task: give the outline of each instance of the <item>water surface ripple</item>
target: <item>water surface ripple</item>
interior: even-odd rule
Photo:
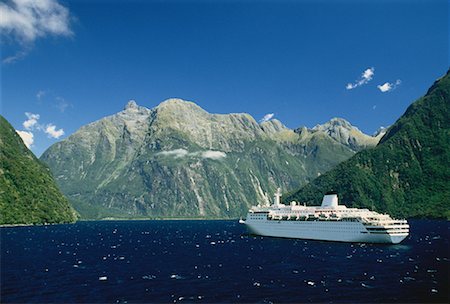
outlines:
[[[210,302],[283,302],[287,303],[300,302],[449,302],[449,221],[411,220],[411,235],[399,245],[371,245],[270,238],[247,235],[245,228],[234,221],[104,221],[82,222],[71,225],[1,228],[1,303],[69,303],[78,302],[89,303]]]

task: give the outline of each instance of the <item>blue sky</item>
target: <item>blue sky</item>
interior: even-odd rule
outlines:
[[[1,44],[1,112],[17,130],[33,133],[32,151],[38,156],[52,144],[70,135],[83,125],[120,111],[129,99],[135,99],[138,104],[151,108],[168,98],[177,97],[193,101],[211,113],[247,112],[258,120],[271,113],[288,127],[313,126],[335,117],[343,117],[366,133],[373,134],[379,127],[392,124],[405,110],[409,104],[424,94],[429,86],[449,69],[449,9],[447,1],[436,0],[420,1],[212,1],[86,1],[22,0],[22,5],[10,0],[0,2],[2,39]]]

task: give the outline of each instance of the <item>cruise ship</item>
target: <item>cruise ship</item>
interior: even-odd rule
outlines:
[[[311,206],[301,205],[293,201],[288,205],[280,203],[281,193],[279,188],[274,197],[274,204],[262,206],[263,205],[254,206],[250,209],[245,220],[240,220],[240,223],[245,224],[253,234],[265,236],[330,241],[369,243],[384,243],[397,244],[404,240],[409,234],[409,225],[405,219],[392,219],[388,214],[382,214],[366,209],[349,208],[338,204],[338,197],[336,193],[332,192],[327,193],[323,198],[321,206]]]

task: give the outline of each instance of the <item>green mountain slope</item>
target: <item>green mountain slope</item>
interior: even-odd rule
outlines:
[[[285,201],[295,200],[312,204],[319,204],[323,194],[330,189],[338,192],[342,202],[349,206],[374,208],[379,211],[402,217],[450,217],[450,73],[446,75],[434,83],[425,96],[414,102],[388,131],[375,148],[366,150],[357,154],[350,159],[340,164],[334,169],[319,177],[296,192],[287,195]]]
[[[67,200],[60,192],[48,168],[44,165],[30,152],[12,126],[0,115],[0,224],[35,224],[72,222],[76,220],[76,213],[70,206]]]
[[[123,111],[85,126],[66,139],[50,147],[41,158],[52,170],[60,187],[83,217],[88,218],[117,217],[194,217],[221,218],[238,217],[244,214],[251,205],[268,199],[266,192],[270,195],[278,186],[287,189],[298,187],[353,155],[360,149],[378,143],[378,138],[365,135],[340,118],[319,130],[305,128],[295,131],[288,129],[277,120],[273,120],[259,124],[249,114],[210,114],[195,104],[178,99],[169,99],[153,109],[141,107],[131,100]],[[327,132],[343,135],[331,137]]]

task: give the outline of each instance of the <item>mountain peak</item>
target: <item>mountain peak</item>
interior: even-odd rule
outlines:
[[[351,123],[346,120],[342,118],[335,117],[335,118],[330,119],[329,121],[321,125],[319,124],[314,127],[313,130],[320,130],[324,131],[339,128],[337,127],[341,127],[348,130],[354,129],[358,129],[357,128],[351,125]]]
[[[279,120],[275,119],[271,119],[271,120],[260,123],[261,128],[265,131],[267,132],[274,133],[282,131],[287,129]]]
[[[138,109],[139,106],[137,104],[135,100],[131,99],[132,100],[129,100],[124,109],[124,110],[137,109]]]
[[[158,105],[158,107],[173,106],[177,107],[182,106],[194,106],[199,107],[198,105],[193,102],[178,98],[170,98],[165,100]]]
[[[340,161],[353,155],[353,151],[327,137],[320,132],[315,136],[299,136],[276,119],[259,124],[251,115],[242,113],[222,114],[210,114],[194,103],[171,97],[150,110],[131,101],[125,110],[82,128],[74,135],[46,151],[42,158],[53,169],[63,190],[76,189],[76,200],[91,206],[101,214],[116,214],[122,216],[136,215],[161,216],[216,216],[235,217],[256,200],[264,199],[264,189],[274,188],[279,184],[290,189],[328,170]],[[241,185],[247,185],[244,196]],[[85,209],[88,217],[91,209]],[[75,158],[75,162],[67,161]]]
[[[187,101],[181,98],[169,98],[160,103],[162,104],[179,103],[186,103],[190,101]]]
[[[171,98],[162,102],[155,108],[160,115],[168,115],[174,119],[181,120],[185,120],[189,121],[193,119],[197,116],[210,115],[206,111],[196,104],[196,103],[177,98]]]
[[[353,150],[358,151],[365,148],[369,146],[375,146],[378,142],[380,138],[367,135],[362,132],[356,127],[346,120],[342,118],[335,117],[329,121],[323,124],[319,124],[315,126],[312,130],[314,132],[323,132],[335,140],[348,146],[352,148]]]

